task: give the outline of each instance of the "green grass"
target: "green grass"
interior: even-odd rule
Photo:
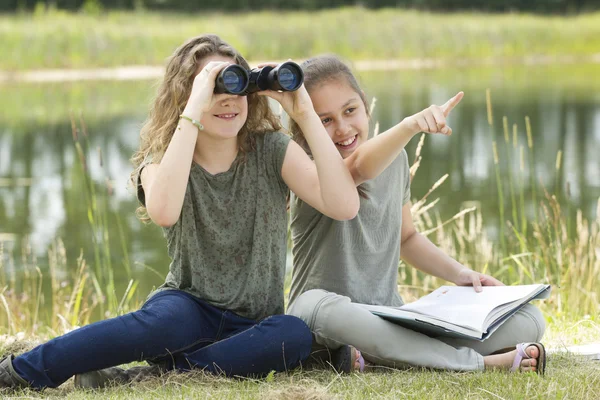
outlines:
[[[23,398],[72,399],[208,399],[312,399],[400,399],[404,398],[419,399],[596,399],[600,397],[600,370],[599,363],[588,362],[571,357],[560,356],[549,360],[547,376],[543,378],[530,374],[511,374],[499,372],[471,373],[453,373],[415,370],[375,372],[349,376],[340,376],[333,372],[295,372],[274,377],[270,382],[250,380],[230,380],[212,377],[197,373],[189,376],[170,374],[163,378],[132,385],[95,391],[75,390],[67,386],[63,389],[47,390],[42,393],[27,391],[14,393],[15,397]]]
[[[541,399],[600,399],[600,362],[563,354],[551,354],[548,359],[546,375],[543,379],[533,374],[510,374],[505,372],[465,373],[445,372],[414,369],[404,370],[378,369],[363,374],[339,375],[332,370],[306,371],[297,370],[287,374],[280,374],[260,380],[244,379],[226,379],[201,373],[185,374],[172,374],[125,386],[94,391],[75,390],[70,380],[58,389],[50,389],[40,393],[27,390],[9,394],[19,398],[114,399],[162,399],[183,398],[252,399],[374,399]],[[600,330],[598,321],[585,320],[577,322],[557,321],[549,325],[545,342],[550,347],[585,342],[598,337]],[[18,341],[6,346],[6,338],[0,337],[0,354],[9,351],[19,352],[34,345],[31,341],[26,343]],[[570,338],[565,342],[565,332]]]
[[[206,32],[217,33],[237,48],[249,60],[301,58],[324,52],[335,52],[347,58],[357,60],[435,58],[463,61],[497,58],[511,60],[531,56],[563,56],[586,57],[600,52],[600,13],[566,17],[519,14],[500,15],[471,13],[441,14],[395,9],[370,10],[353,7],[315,12],[265,12],[234,14],[211,13],[193,14],[110,12],[96,16],[55,11],[44,13],[6,15],[0,16],[0,70],[16,71],[45,68],[68,68],[111,67],[125,65],[162,65],[165,59],[185,39]]]

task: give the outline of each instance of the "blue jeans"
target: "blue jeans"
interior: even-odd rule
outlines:
[[[309,356],[312,344],[312,335],[306,324],[296,317],[285,315],[271,316],[259,322],[239,316],[230,311],[217,308],[187,293],[177,290],[168,290],[158,293],[145,303],[140,310],[115,318],[93,323],[51,340],[15,358],[13,364],[15,371],[35,388],[56,387],[74,375],[136,361],[147,360],[160,363],[168,369],[188,370],[195,368],[229,376],[263,376],[271,371],[282,372],[296,367]]]

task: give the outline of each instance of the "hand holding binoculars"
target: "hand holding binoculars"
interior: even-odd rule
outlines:
[[[218,94],[223,93],[238,95],[246,95],[260,91],[266,90],[287,91],[295,91],[302,85],[304,76],[302,70],[298,64],[289,61],[280,64],[275,67],[269,66],[265,66],[247,71],[242,66],[235,64],[230,65],[220,71],[216,79],[214,92]]]

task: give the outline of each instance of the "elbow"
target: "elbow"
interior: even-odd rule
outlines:
[[[153,217],[151,216],[152,221],[156,224],[161,227],[166,228],[173,226],[177,221],[177,219],[166,217],[161,216],[157,217]]]
[[[156,224],[161,227],[166,228],[173,226],[179,220],[179,216],[172,212],[166,207],[149,203],[147,206],[147,211],[152,221]]]
[[[354,219],[357,215],[359,211],[360,206],[360,202],[357,192],[356,195],[350,200],[345,201],[343,205],[338,205],[335,210],[333,210],[331,217],[334,219],[341,221]]]
[[[413,238],[421,234],[414,228],[406,232],[402,232],[401,237],[401,245],[406,245],[407,242]]]

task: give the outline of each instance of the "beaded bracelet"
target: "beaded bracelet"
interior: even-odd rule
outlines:
[[[204,126],[198,121],[182,114],[182,115],[178,118],[187,120],[189,121],[201,131],[204,130]]]

